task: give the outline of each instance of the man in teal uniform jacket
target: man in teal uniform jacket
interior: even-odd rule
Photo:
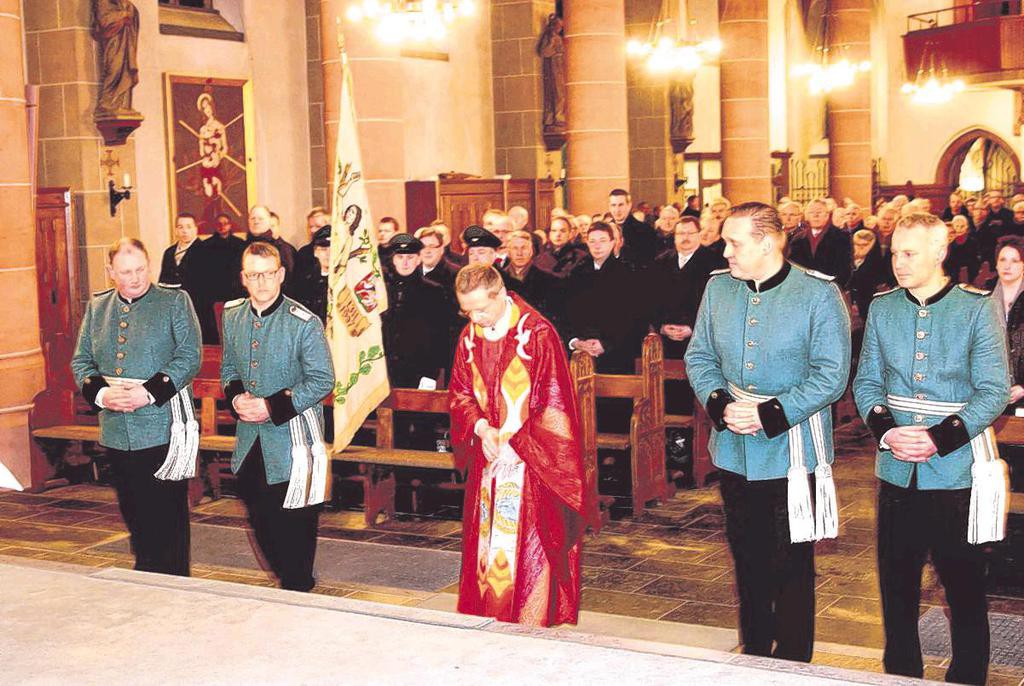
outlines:
[[[777,211],[767,205],[752,202],[737,206],[725,222],[722,231],[729,268],[715,274],[707,284],[685,359],[690,383],[715,425],[709,447],[715,464],[721,471],[721,492],[726,519],[726,534],[735,563],[740,606],[740,634],[744,653],[801,661],[812,659],[815,611],[813,541],[837,535],[835,489],[830,467],[833,457],[830,405],[841,397],[848,379],[850,359],[850,321],[844,300],[831,278],[792,266],[784,259],[785,237]],[[813,474],[817,497],[811,500],[809,472]]]
[[[914,214],[900,220],[892,237],[892,261],[899,288],[876,295],[868,311],[864,341],[853,389],[859,411],[878,441],[876,473],[881,482],[878,499],[878,563],[886,642],[883,662],[887,672],[921,678],[923,670],[918,624],[922,568],[929,554],[943,584],[951,613],[952,661],[946,675],[947,681],[981,684],[985,681],[989,656],[985,563],[981,549],[976,544],[1001,538],[1004,512],[998,505],[1000,494],[1005,495],[1004,465],[997,458],[990,426],[1008,403],[1010,382],[1005,341],[996,304],[983,292],[952,282],[943,272],[948,233],[942,220],[928,214]]]
[[[255,241],[243,253],[241,278],[251,297],[226,303],[223,318],[223,353],[221,375],[226,398],[239,420],[232,463],[257,544],[284,589],[310,591],[315,584],[313,572],[319,511],[330,472],[322,440],[323,414],[322,401],[335,388],[333,367],[322,323],[312,312],[280,292],[286,274],[275,246]]]
[[[138,239],[124,238],[114,243],[109,250],[107,272],[116,287],[95,294],[86,309],[70,367],[85,399],[99,409],[100,444],[105,447],[113,472],[120,510],[128,527],[138,570],[187,576],[189,572],[189,515],[187,481],[181,474],[168,478],[162,467],[170,462],[173,424],[184,430],[183,417],[194,417],[188,387],[201,366],[201,343],[198,319],[188,295],[179,289],[152,285],[146,248]],[[189,474],[194,474],[195,449],[187,458],[193,461]],[[193,418],[191,432],[197,442],[198,435]]]

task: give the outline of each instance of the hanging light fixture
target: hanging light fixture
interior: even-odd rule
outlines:
[[[347,18],[354,23],[371,25],[377,38],[383,42],[392,44],[438,42],[446,37],[449,26],[461,17],[473,16],[476,8],[474,0],[360,0],[351,4],[347,11]]]
[[[914,81],[904,83],[900,89],[903,94],[910,96],[911,101],[917,104],[933,105],[947,103],[957,94],[965,90],[965,85],[962,79],[951,79],[944,63],[936,69],[934,43],[930,41],[925,44],[920,65],[916,73]],[[924,69],[927,61],[928,68]]]
[[[717,38],[702,40],[678,39],[670,35],[669,27],[674,23],[669,14],[666,0],[662,1],[658,16],[652,23],[646,40],[630,39],[626,44],[627,55],[643,62],[649,72],[656,75],[666,75],[673,72],[692,72],[719,55],[722,49],[722,42]],[[691,31],[696,22],[689,21],[688,26]]]
[[[826,94],[852,86],[859,74],[870,72],[872,64],[867,60],[859,61],[851,60],[845,55],[851,46],[843,44],[833,47],[830,22],[830,10],[826,0],[825,11],[822,16],[819,36],[813,51],[818,55],[816,60],[794,66],[791,71],[792,77],[805,79],[809,93],[816,96]]]

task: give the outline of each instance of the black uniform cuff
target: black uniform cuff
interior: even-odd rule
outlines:
[[[156,406],[161,407],[176,394],[177,390],[174,384],[168,375],[162,372],[158,372],[143,384],[143,387],[153,396]]]
[[[96,402],[96,398],[100,390],[109,386],[106,380],[101,376],[91,376],[85,379],[82,386],[82,395],[93,407],[100,409]]]
[[[757,404],[758,415],[763,429],[767,438],[773,438],[782,434],[789,430],[790,424],[785,414],[783,407],[776,397]]]
[[[940,423],[931,427],[927,430],[936,446],[938,455],[944,456],[967,444],[970,440],[967,430],[962,419],[957,415],[950,415]]]
[[[233,405],[233,400],[239,395],[245,392],[244,384],[240,379],[236,379],[228,383],[228,384],[224,389],[224,394],[229,410],[236,420],[236,421],[240,419]]]
[[[868,414],[866,424],[877,442],[880,444],[885,434],[890,430],[897,427],[897,425],[888,407],[880,404],[874,406]]]
[[[726,431],[727,426],[724,420],[724,411],[726,406],[735,401],[726,389],[721,388],[711,392],[705,404],[705,408],[709,417],[718,431]]]
[[[289,389],[283,389],[265,398],[268,404],[269,411],[271,420],[275,426],[279,426],[287,422],[299,414],[292,401],[291,392]]]

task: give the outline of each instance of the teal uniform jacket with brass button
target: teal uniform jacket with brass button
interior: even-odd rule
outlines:
[[[702,401],[715,427],[708,444],[715,466],[753,480],[786,478],[790,463],[788,429],[799,424],[804,446],[815,446],[808,419],[842,397],[849,378],[851,344],[849,312],[839,290],[830,278],[786,263],[779,273],[759,285],[731,277],[726,269],[714,272],[704,293],[685,358],[687,375],[696,397]],[[739,435],[728,430],[723,419],[725,406],[734,401],[729,389],[730,384],[747,393],[773,398],[757,404],[763,430],[753,435]],[[823,412],[824,444],[822,453],[830,463],[833,455],[831,413]],[[803,460],[809,473],[816,467],[816,450],[804,449]]]
[[[140,380],[156,402],[128,413],[99,409],[100,445],[122,451],[134,451],[166,444],[170,441],[172,414],[169,400],[188,385],[199,371],[201,360],[201,340],[198,319],[188,294],[176,288],[152,286],[143,295],[129,302],[122,298],[114,288],[96,293],[86,308],[71,366],[74,377],[87,401],[94,405],[98,392],[116,378]]]
[[[322,400],[335,389],[333,365],[322,323],[318,317],[297,302],[282,295],[260,315],[251,307],[249,299],[239,299],[225,304],[223,316],[223,350],[221,379],[229,405],[237,395],[246,392],[267,400],[271,419],[261,423],[238,422],[231,470],[237,473],[255,441],[259,439],[265,465],[268,484],[283,483],[290,478],[292,441],[289,420],[311,407],[323,429]]]
[[[853,389],[859,412],[879,443],[886,432],[896,426],[927,425],[938,455],[923,463],[916,463],[918,489],[926,490],[970,488],[973,454],[969,440],[987,429],[1003,411],[1009,400],[1010,381],[1005,333],[1001,326],[998,305],[983,291],[952,283],[922,304],[902,287],[876,295],[869,308],[862,350]],[[876,461],[876,475],[885,482],[909,488],[916,464],[899,460],[879,445]],[[922,402],[965,403],[961,411],[943,416],[891,408],[888,395]]]

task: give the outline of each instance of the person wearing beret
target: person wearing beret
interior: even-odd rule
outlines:
[[[70,368],[86,400],[99,410],[100,440],[112,469],[119,507],[128,529],[136,570],[188,576],[190,559],[188,478],[195,475],[196,450],[185,450],[183,438],[190,438],[195,449],[198,445],[198,430],[188,389],[200,367],[201,343],[199,322],[190,298],[181,288],[167,288],[151,284],[147,251],[141,240],[122,237],[109,248],[107,273],[116,287],[97,293],[87,305]]]
[[[313,259],[300,263],[290,291],[293,297],[326,324],[328,293],[328,281],[332,228],[329,224],[316,229],[311,242]]]
[[[320,505],[325,498],[330,467],[323,441],[323,401],[335,388],[334,368],[322,323],[309,309],[281,293],[286,271],[276,248],[268,242],[252,242],[243,253],[241,277],[250,297],[225,303],[223,321],[223,348],[221,382],[228,406],[238,420],[231,469],[237,475],[238,491],[246,506],[256,544],[284,589],[307,592],[316,584],[313,573]]]
[[[420,269],[422,242],[410,234],[400,233],[393,236],[387,244],[387,253],[393,267],[384,272],[388,298],[388,308],[382,315],[383,339],[389,379],[393,387],[418,388],[424,379],[435,380],[440,369],[450,369],[450,340],[451,306],[442,288],[424,277]]]

